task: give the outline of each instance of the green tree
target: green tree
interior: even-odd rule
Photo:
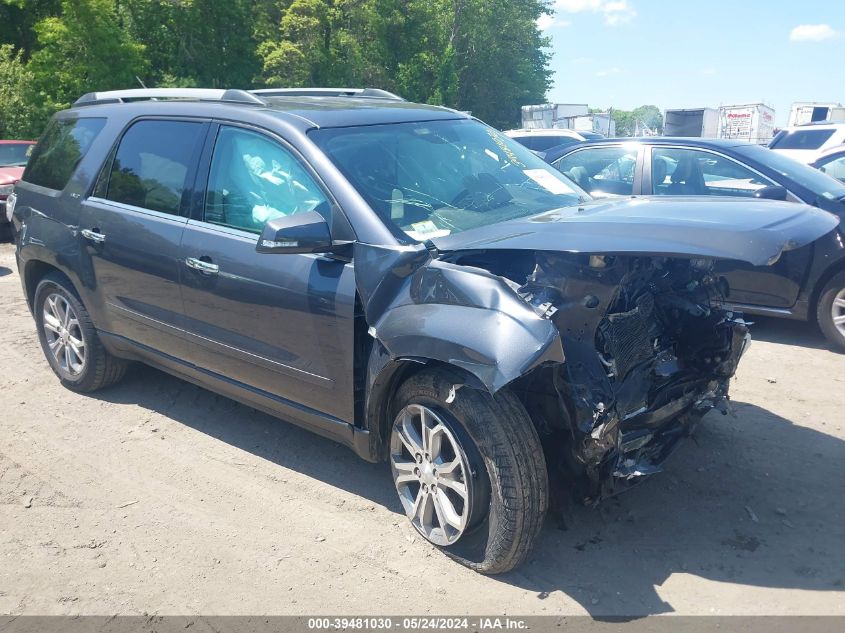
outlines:
[[[29,87],[32,77],[22,59],[23,55],[22,51],[14,52],[12,45],[0,45],[0,138],[19,138],[23,139],[37,136],[40,121],[36,121],[35,112],[30,103]]]
[[[37,47],[28,65],[36,101],[33,105],[42,120],[57,110],[68,106],[84,92],[131,87],[136,84],[136,75],[144,71],[143,46],[134,42],[119,26],[113,3],[109,0],[62,0],[62,12],[60,16],[46,18],[36,25]]]

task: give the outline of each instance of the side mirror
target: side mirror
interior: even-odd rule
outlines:
[[[785,187],[777,185],[771,185],[759,189],[754,193],[754,197],[764,199],[786,201],[788,193]]]
[[[256,251],[260,253],[326,253],[332,251],[333,244],[328,223],[322,215],[315,211],[311,211],[272,219],[265,224],[256,246]]]

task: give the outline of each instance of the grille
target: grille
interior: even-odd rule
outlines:
[[[607,350],[615,361],[618,379],[623,379],[633,367],[653,356],[651,330],[654,307],[654,297],[649,293],[644,293],[637,301],[637,306],[630,311],[608,315],[602,326],[602,330]]]

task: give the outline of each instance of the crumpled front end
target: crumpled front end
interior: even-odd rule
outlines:
[[[563,253],[536,253],[535,268],[519,292],[536,310],[552,320],[561,334],[565,363],[546,368],[513,383],[540,429],[551,472],[558,471],[581,482],[578,495],[588,503],[614,493],[642,477],[657,471],[679,441],[710,408],[728,411],[728,384],[749,341],[748,328],[740,316],[720,307],[728,292],[726,281],[714,274],[712,260],[657,257],[606,256]]]

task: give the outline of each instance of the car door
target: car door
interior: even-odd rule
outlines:
[[[260,130],[226,124],[212,126],[203,161],[209,165],[201,174],[206,195],[197,201],[195,211],[184,232],[180,250],[180,275],[190,361],[199,367],[279,400],[287,407],[292,402],[349,423],[353,421],[353,372],[355,293],[354,271],[350,262],[330,256],[313,254],[263,254],[255,251],[259,234],[268,219],[315,209],[330,220],[340,212],[324,186],[290,146]]]
[[[97,290],[94,294],[106,319],[103,329],[146,347],[179,357],[184,348],[182,304],[178,280],[180,244],[191,197],[189,184],[193,182],[207,123],[195,120],[141,119],[129,124],[102,170],[91,197],[83,201],[80,217],[80,233],[87,242],[87,254]]]
[[[669,146],[652,146],[647,160],[648,168],[644,174],[644,193],[667,195],[754,198],[755,192],[765,187],[779,185],[750,167],[721,153],[706,149]],[[755,266],[739,262],[717,262],[717,269],[728,281],[731,287],[730,300],[735,303],[774,308],[789,308],[795,304],[812,259],[812,244],[786,253],[772,266]],[[738,200],[737,213],[742,213],[742,202]]]
[[[556,168],[578,184],[582,188],[595,197],[606,197],[629,196],[639,193],[639,180],[638,175],[641,170],[640,156],[641,148],[636,144],[621,143],[610,145],[606,144],[580,148],[562,157],[553,163]]]

